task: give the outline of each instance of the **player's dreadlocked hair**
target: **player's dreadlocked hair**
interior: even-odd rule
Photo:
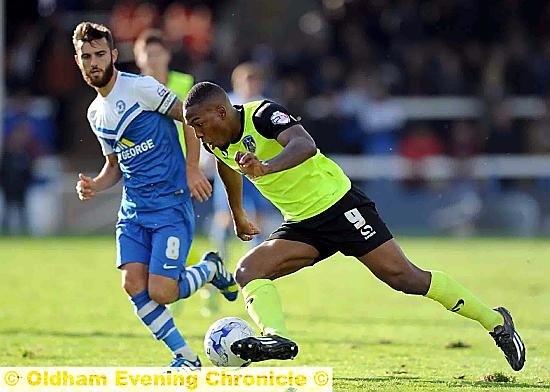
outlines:
[[[78,25],[77,25],[74,31],[72,41],[76,51],[78,42],[78,41],[89,42],[100,39],[105,38],[107,41],[108,45],[111,50],[114,49],[114,44],[112,34],[110,30],[104,25],[91,22],[82,22]]]
[[[215,97],[226,97],[226,94],[222,87],[214,83],[210,82],[201,82],[194,85],[188,93],[186,98],[184,102],[184,107],[187,108],[199,104],[208,99]]]

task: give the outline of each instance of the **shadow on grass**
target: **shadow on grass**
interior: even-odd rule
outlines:
[[[357,316],[351,317],[344,317],[340,314],[303,314],[288,312],[286,314],[287,319],[294,319],[302,323],[331,323],[343,325],[363,326],[386,325],[393,327],[397,325],[401,327],[412,326],[416,327],[423,326],[439,328],[444,329],[456,323],[452,320],[438,320],[436,324],[432,319],[421,319],[412,317],[408,318],[380,317]],[[547,331],[550,327],[550,323],[537,323],[539,324],[529,326],[529,329],[539,331]]]
[[[9,330],[0,330],[0,336],[5,336],[28,335],[44,337],[54,337],[77,338],[114,338],[137,339],[150,339],[151,335],[145,330],[141,333],[114,332],[98,331],[88,331],[84,332],[80,331],[52,331],[44,330],[22,329],[13,329]],[[202,339],[203,335],[193,334],[186,334],[186,338],[191,338]]]
[[[334,388],[342,387],[347,385],[358,386],[375,383],[382,384],[388,384],[387,386],[391,386],[390,384],[396,382],[417,384],[417,386],[424,384],[427,385],[440,385],[446,388],[452,387],[457,388],[473,387],[482,389],[505,388],[512,390],[517,390],[524,389],[531,390],[533,389],[548,390],[550,384],[546,383],[505,382],[499,382],[447,380],[433,380],[423,379],[419,377],[411,376],[390,376],[386,377],[367,377],[363,378],[357,377],[334,377]]]

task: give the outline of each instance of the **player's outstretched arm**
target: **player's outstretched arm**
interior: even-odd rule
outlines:
[[[199,165],[200,155],[200,142],[196,137],[192,128],[186,124],[183,115],[183,106],[181,100],[178,99],[167,114],[172,118],[183,123],[184,131],[184,136],[186,147],[186,163],[187,183],[193,197],[198,201],[203,202],[209,199],[212,193],[212,187],[206,176],[204,174]]]
[[[201,148],[199,139],[197,139],[192,128],[184,123],[184,135],[186,147],[186,167],[187,183],[193,197],[198,201],[203,202],[209,199],[212,193],[212,186],[199,166],[200,154],[200,150]]]
[[[242,179],[241,175],[230,168],[222,162],[216,161],[218,173],[224,185],[226,191],[229,204],[234,223],[236,235],[243,241],[251,241],[255,235],[260,233],[260,231],[253,223],[249,221],[242,206]]]
[[[95,196],[95,194],[109,188],[117,183],[121,177],[121,172],[118,163],[118,159],[116,154],[110,154],[106,156],[106,161],[100,173],[94,178],[88,177],[79,172],[79,179],[75,187],[80,200],[88,200]]]

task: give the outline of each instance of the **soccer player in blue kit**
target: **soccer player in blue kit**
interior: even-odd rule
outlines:
[[[210,184],[198,167],[199,143],[192,132],[186,132],[187,159],[183,156],[174,119],[183,122],[182,103],[173,92],[151,77],[121,72],[114,67],[118,55],[110,30],[105,26],[89,22],[82,22],[76,28],[73,35],[75,58],[84,79],[99,94],[88,108],[87,118],[107,160],[98,175],[92,179],[80,173],[76,188],[80,200],[88,200],[98,193],[114,185],[122,178],[124,186],[116,227],[117,267],[121,270],[123,287],[134,305],[136,314],[156,338],[163,341],[171,350],[174,357],[170,366],[196,368],[201,366],[200,359],[189,347],[175,325],[171,314],[165,305],[190,296],[209,281],[231,302],[237,298],[238,290],[235,280],[225,267],[221,258],[215,252],[207,252],[199,263],[189,268],[185,266],[194,231],[194,217],[191,196],[200,201],[208,200],[212,190]]]

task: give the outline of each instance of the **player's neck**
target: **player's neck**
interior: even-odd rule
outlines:
[[[105,97],[110,93],[113,88],[118,76],[118,70],[114,69],[113,72],[113,76],[112,76],[110,81],[103,87],[99,88],[95,88],[98,93],[103,97]]]
[[[231,124],[230,126],[232,130],[231,138],[232,142],[240,138],[241,133],[243,126],[243,116],[241,112],[233,107],[230,107],[233,109],[230,111],[231,115]]]
[[[152,71],[149,73],[148,74],[153,77],[159,82],[165,85],[166,85],[168,81],[169,71],[167,70],[163,70],[165,71],[160,71],[156,72]]]

